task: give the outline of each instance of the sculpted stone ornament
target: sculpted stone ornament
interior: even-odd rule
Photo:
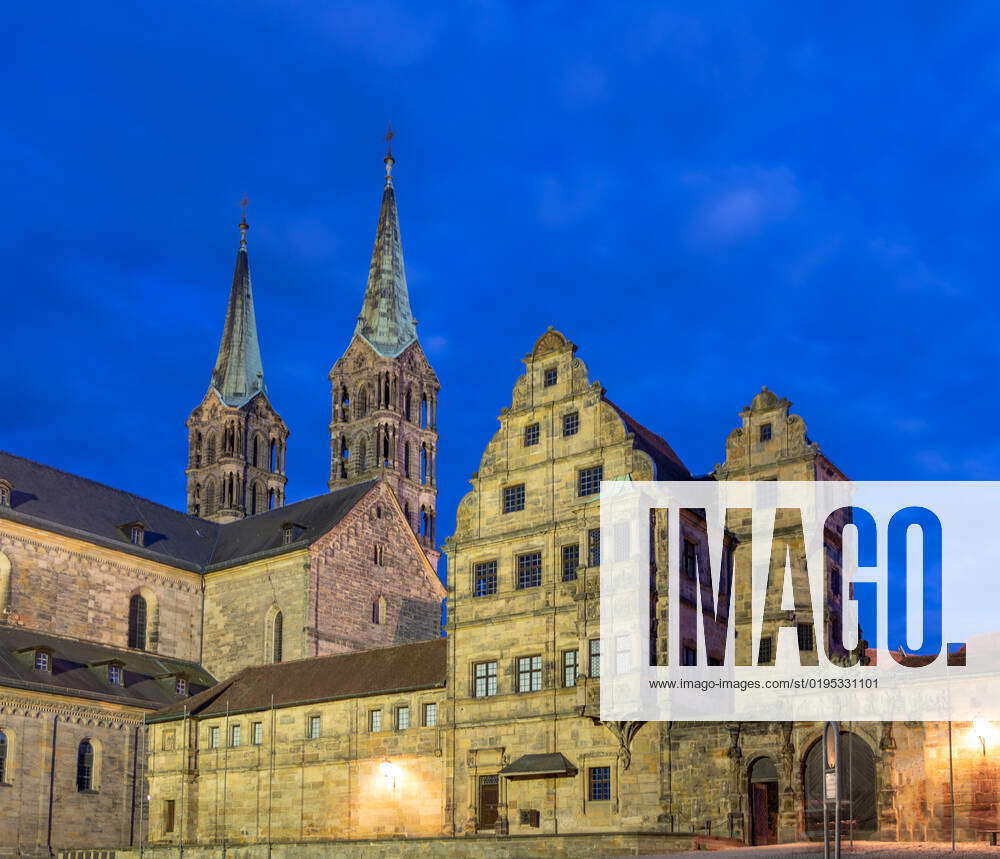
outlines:
[[[621,721],[617,722],[604,722],[619,742],[618,758],[621,762],[623,770],[628,770],[631,764],[631,743],[640,728],[647,723],[640,721]]]

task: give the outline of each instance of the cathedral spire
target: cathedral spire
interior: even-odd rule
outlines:
[[[248,259],[246,235],[249,228],[246,218],[246,207],[248,202],[245,197],[242,202],[243,216],[239,225],[240,241],[223,333],[211,383],[226,404],[230,406],[241,406],[259,392],[266,392],[256,324]]]
[[[384,159],[386,175],[376,235],[365,294],[355,332],[366,341],[383,357],[394,358],[417,339],[415,321],[412,317],[405,274],[397,210],[391,172],[395,162],[390,146],[394,133],[390,125],[386,135],[387,151]]]

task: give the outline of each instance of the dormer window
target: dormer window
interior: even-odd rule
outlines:
[[[287,545],[293,542],[294,536],[294,525],[289,523],[282,526],[282,545]]]
[[[188,693],[188,683],[186,678],[182,676],[177,676],[175,680],[175,693],[179,696],[186,696]]]
[[[4,479],[0,478],[0,507],[7,508],[11,507],[11,502],[12,486],[10,482]]]
[[[110,663],[107,667],[107,679],[110,684],[120,686],[124,685],[124,666],[120,663]]]
[[[34,669],[39,672],[50,673],[52,664],[51,659],[51,654],[46,650],[39,649],[34,652]]]
[[[120,531],[131,544],[138,546],[144,546],[146,527],[143,522],[137,521],[124,524],[120,526]]]

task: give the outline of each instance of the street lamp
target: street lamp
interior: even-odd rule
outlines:
[[[396,784],[396,780],[398,776],[398,769],[394,764],[390,762],[388,758],[384,758],[380,765],[380,771],[383,776],[391,786],[392,789],[395,790]]]
[[[990,723],[982,717],[976,717],[973,721],[973,731],[979,740],[982,748],[983,756],[986,757],[986,741],[992,732]]]

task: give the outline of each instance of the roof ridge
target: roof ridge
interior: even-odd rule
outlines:
[[[377,651],[384,652],[444,641],[447,641],[447,637],[442,635],[434,638],[408,642],[370,647],[358,650],[349,650],[336,653],[308,656],[292,660],[284,660],[279,663],[266,663],[250,666],[242,670],[239,674],[244,674],[253,671],[263,671],[272,669],[278,666],[287,666],[302,663],[356,656]]]
[[[206,670],[200,661],[179,657],[169,656],[158,652],[136,649],[74,636],[69,636],[30,627],[6,625],[0,625],[0,639],[4,633],[10,631],[41,638],[52,638],[72,644],[81,644],[91,647],[122,652],[126,652],[155,661],[170,661],[195,666],[202,670]]]

